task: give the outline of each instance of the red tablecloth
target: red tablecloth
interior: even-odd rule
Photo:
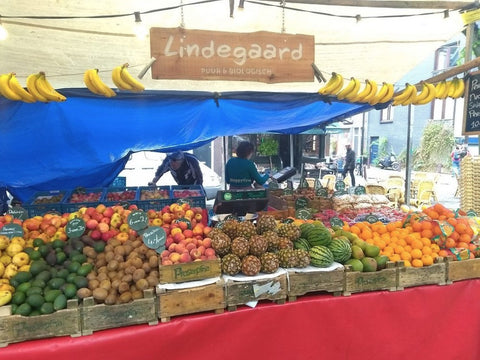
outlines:
[[[297,301],[284,304],[262,303],[255,308],[241,307],[236,311],[219,314],[208,313],[177,317],[166,323],[160,323],[154,326],[142,325],[99,331],[92,335],[75,338],[67,337],[45,339],[8,345],[0,350],[0,360],[75,359],[101,360],[110,359],[196,359],[302,359],[352,359],[356,360],[367,359],[409,359],[480,360],[480,280],[458,282],[448,286],[429,286],[417,287],[395,292],[386,291],[356,294],[349,297],[322,295],[299,297]]]

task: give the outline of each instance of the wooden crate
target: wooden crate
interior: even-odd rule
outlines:
[[[148,289],[144,291],[144,298],[134,300],[128,303],[115,305],[95,304],[93,297],[85,298],[81,307],[82,331],[82,335],[89,335],[96,331],[106,329],[126,326],[147,323],[151,325],[159,324],[156,311],[156,303],[153,289]]]
[[[167,322],[174,316],[190,314],[204,312],[213,310],[216,313],[223,313],[225,308],[224,281],[219,278],[216,282],[212,284],[176,289],[169,289],[161,284],[156,287],[158,302],[158,316],[162,322]]]
[[[288,207],[288,203],[283,197],[270,194],[269,193],[268,200],[268,206],[278,210],[287,210],[289,206]]]
[[[344,267],[329,271],[298,272],[288,269],[288,289],[287,293],[289,301],[295,301],[297,297],[308,293],[317,292],[327,292],[331,293],[335,296],[341,295],[344,290],[345,275]]]
[[[54,337],[63,336],[67,336],[76,337],[81,336],[81,326],[80,311],[77,299],[72,299],[67,301],[67,308],[50,314],[29,317],[18,315],[11,315],[11,305],[0,307],[0,347],[4,347],[11,343],[15,343],[29,340]]]
[[[443,258],[438,257],[433,265],[418,268],[414,267],[405,267],[403,261],[396,262],[397,270],[397,290],[402,290],[407,287],[435,284],[440,285],[445,285],[447,278],[447,265]]]
[[[450,259],[447,260],[447,283],[449,284],[455,281],[457,281],[476,278],[480,278],[480,258],[471,259],[463,260],[459,261]]]
[[[279,274],[273,277],[269,277],[268,279],[252,279],[250,280],[245,277],[241,281],[231,280],[231,277],[224,277],[225,281],[225,291],[226,305],[228,310],[236,310],[237,306],[246,304],[250,302],[265,300],[276,302],[277,304],[281,304],[285,303],[287,296],[287,275],[285,270],[279,272]]]
[[[383,290],[396,291],[397,289],[397,269],[394,262],[387,262],[386,268],[375,272],[361,272],[352,270],[351,266],[347,265],[345,267],[345,283],[343,295],[348,296],[353,293],[373,291]]]
[[[159,284],[178,283],[218,277],[221,275],[221,263],[220,258],[216,260],[195,261],[193,262],[159,266]]]

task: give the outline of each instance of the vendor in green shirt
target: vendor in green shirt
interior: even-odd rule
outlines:
[[[246,189],[253,188],[256,184],[262,185],[270,178],[269,174],[261,175],[258,172],[256,166],[253,161],[250,160],[254,152],[254,147],[249,141],[243,141],[238,144],[236,152],[237,157],[233,157],[228,160],[225,170],[225,180],[230,189]]]

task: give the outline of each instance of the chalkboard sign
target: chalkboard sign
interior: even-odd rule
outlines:
[[[297,209],[295,213],[295,217],[299,219],[306,220],[313,218],[311,213],[308,209],[304,208],[299,208],[301,209]]]
[[[19,224],[10,223],[5,225],[0,229],[0,235],[3,235],[9,237],[7,238],[19,237],[23,237],[24,234],[23,229]]]
[[[186,218],[180,218],[173,221],[176,223],[182,222],[186,224],[187,224],[187,228],[190,229],[192,228],[190,220]]]
[[[181,205],[183,204],[187,204],[191,206],[193,206],[193,201],[191,199],[187,198],[180,198],[176,200],[176,203]]]
[[[327,189],[322,187],[323,188],[320,188],[316,189],[315,194],[320,197],[328,197],[328,193]]]
[[[295,203],[295,207],[296,209],[303,208],[307,207],[308,203],[308,200],[304,197],[300,197],[296,199]]]
[[[80,218],[75,218],[69,221],[68,221],[65,227],[65,232],[68,238],[78,238],[82,236],[86,228],[86,225],[84,220]]]
[[[18,219],[22,220],[26,220],[28,217],[28,213],[26,209],[20,206],[14,206],[7,211],[8,214],[12,215],[12,217]]]
[[[148,217],[146,213],[142,211],[138,210],[137,211],[133,211],[128,215],[127,222],[130,228],[134,230],[139,231],[146,228],[148,224]]]
[[[463,135],[472,134],[480,134],[480,72],[476,72],[469,74],[466,78],[465,90],[464,103],[464,114],[462,132]]]
[[[335,216],[330,219],[330,223],[332,227],[340,227],[340,228],[344,226],[344,221],[339,218]]]
[[[293,195],[293,190],[290,188],[285,188],[284,191],[284,195],[288,196],[289,195]]]
[[[161,227],[155,226],[150,226],[143,232],[142,237],[144,243],[148,248],[155,249],[160,254],[164,249],[165,251],[166,234],[165,230]]]
[[[379,219],[376,215],[372,214],[370,214],[365,217],[365,219],[366,221],[372,224],[378,222],[379,220]]]
[[[341,180],[337,180],[335,184],[335,188],[338,190],[345,190],[345,182]]]
[[[354,192],[354,194],[359,195],[366,194],[366,190],[364,186],[358,185],[360,186],[355,187]]]

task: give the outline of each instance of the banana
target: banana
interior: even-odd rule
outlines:
[[[436,84],[435,88],[436,92],[436,98],[439,99],[444,99],[446,98],[448,94],[448,91],[447,82],[444,80]]]
[[[345,96],[345,100],[351,101],[351,99],[352,99],[358,95],[358,92],[360,88],[361,83],[360,82],[358,79],[354,78],[354,87],[351,92],[346,95]]]
[[[0,93],[6,98],[13,101],[17,101],[22,100],[21,96],[16,93],[10,88],[9,81],[12,75],[12,73],[7,73],[9,74],[4,74],[0,75]]]
[[[456,78],[457,80],[456,76],[455,78],[449,81],[447,81],[448,87],[448,91],[447,95],[448,97],[452,97],[454,93],[457,88],[458,84]]]
[[[89,90],[98,95],[106,96],[107,97],[111,97],[116,96],[116,93],[103,82],[100,78],[98,73],[98,69],[88,69],[84,74],[84,82]]]
[[[371,86],[370,82],[367,80],[365,80],[365,85],[363,89],[354,97],[349,101],[354,102],[363,102],[363,99],[367,96],[368,96],[372,89]]]
[[[394,87],[392,83],[387,83],[387,91],[384,97],[380,99],[378,103],[385,103],[391,100],[393,96],[394,92]]]
[[[416,105],[423,101],[423,100],[429,96],[430,92],[429,88],[427,87],[425,82],[421,80],[422,88],[420,92],[416,94],[416,96],[414,104],[416,104]]]
[[[337,94],[337,98],[338,100],[342,100],[354,89],[355,85],[355,78],[353,77],[351,77],[349,83]]]
[[[415,85],[411,84],[409,86],[411,90],[410,95],[401,105],[406,106],[404,105],[409,105],[415,102],[417,94],[417,89]]]
[[[457,79],[457,85],[454,92],[453,91],[452,98],[454,98],[455,99],[463,96],[464,94],[465,87],[464,80],[459,78],[455,78]]]
[[[414,104],[417,105],[423,105],[428,103],[435,99],[436,95],[436,88],[434,84],[428,83],[423,82],[423,87],[424,85],[428,92],[427,96],[420,100],[416,99],[415,100]],[[423,88],[422,91],[423,93]]]
[[[27,88],[30,94],[39,101],[44,102],[48,102],[49,100],[45,97],[39,93],[36,87],[36,82],[38,78],[39,74],[37,72],[36,74],[32,74],[28,76],[26,82]]]
[[[112,71],[112,80],[119,90],[127,90],[132,91],[133,89],[133,85],[132,87],[129,83],[125,82],[121,76],[121,71],[122,73],[123,66],[116,66]]]
[[[65,101],[66,97],[56,91],[47,80],[44,72],[40,72],[38,75],[35,85],[39,93],[48,100],[51,101],[58,101],[56,102]]]
[[[406,101],[412,96],[412,92],[416,92],[416,87],[408,83],[405,84],[405,89],[399,94],[393,97],[394,102],[393,103],[394,106],[403,104]]]
[[[367,79],[371,86],[371,90],[367,96],[366,96],[361,100],[364,102],[368,102],[376,95],[378,86],[376,82],[372,80],[369,80]]]
[[[18,81],[14,72],[12,75],[9,80],[9,85],[13,92],[14,92],[22,98],[22,101],[29,103],[33,103],[37,101],[36,100],[35,97],[22,87]]]
[[[331,93],[333,89],[338,87],[339,84],[343,84],[343,77],[341,78],[338,73],[334,72],[333,72],[331,77],[324,87],[320,88],[318,92],[321,94],[326,95],[331,94]]]
[[[124,82],[128,83],[133,89],[133,91],[140,92],[145,90],[145,87],[129,73],[127,69],[129,65],[130,64],[126,63],[122,67],[120,74]]]
[[[384,98],[387,93],[388,89],[388,84],[385,82],[383,82],[382,85],[374,97],[371,98],[369,102],[370,105],[374,105],[380,102],[380,100]]]

